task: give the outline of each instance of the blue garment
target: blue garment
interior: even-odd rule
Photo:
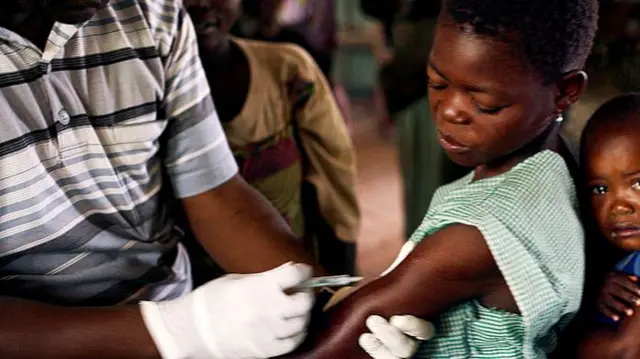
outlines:
[[[615,269],[616,271],[625,273],[636,276],[640,276],[640,251],[635,251],[616,264]],[[600,313],[598,315],[598,322],[609,325],[618,327],[619,323],[614,321],[610,318]]]

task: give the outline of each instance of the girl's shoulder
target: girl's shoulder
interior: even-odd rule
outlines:
[[[478,207],[488,210],[513,212],[530,210],[541,207],[547,207],[552,208],[561,205],[577,209],[577,198],[575,185],[569,169],[564,160],[559,154],[551,151],[542,151],[517,165],[507,172],[498,176],[473,181],[473,172],[462,178],[452,183],[439,188],[434,195],[430,210],[440,207]]]
[[[244,39],[234,37],[233,39],[248,56],[254,58],[261,69],[270,73],[282,82],[288,81],[293,75],[299,75],[304,78],[311,81],[315,80],[322,74],[318,66],[308,52],[299,45],[292,43],[281,43]]]

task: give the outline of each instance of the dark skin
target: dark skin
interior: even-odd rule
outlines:
[[[630,119],[626,121],[613,121],[602,125],[586,140],[586,177],[589,190],[592,212],[602,233],[611,243],[627,252],[640,250],[640,182],[640,146],[638,133],[640,125],[636,119]],[[640,329],[640,316],[636,315],[640,291],[637,278],[623,273],[612,272],[608,275],[599,297],[598,303],[600,311],[613,319],[621,322],[620,328],[614,329],[597,327],[588,332],[580,347],[580,358],[637,358],[640,353],[637,334]]]
[[[445,17],[440,16],[428,68],[430,83],[429,100],[438,130],[450,136],[443,144],[450,157],[459,164],[476,167],[476,180],[504,173],[521,161],[545,148],[559,150],[559,139],[554,118],[577,100],[587,78],[577,72],[571,72],[554,84],[544,85],[534,71],[523,65],[509,45],[463,31]],[[458,224],[446,227],[429,236],[390,274],[375,280],[356,291],[330,310],[318,321],[316,330],[298,353],[287,358],[323,359],[336,358],[367,358],[366,354],[357,346],[359,335],[364,331],[366,318],[374,313],[389,317],[398,314],[410,314],[431,320],[459,303],[476,299],[486,306],[518,313],[518,308],[497,266],[482,234],[474,227]]]
[[[109,0],[14,0],[3,3],[3,10],[0,16],[0,26],[4,27],[13,31],[32,41],[35,45],[42,49],[44,48],[51,29],[55,21],[71,24],[81,23],[91,18],[97,10],[107,5]]]
[[[259,22],[260,30],[263,36],[270,37],[277,35],[280,30],[280,26],[278,22],[278,11],[282,4],[282,0],[245,0],[243,4],[244,8],[244,12],[256,18]]]
[[[239,47],[230,39],[229,31],[239,17],[241,0],[185,0],[184,2],[196,29],[200,54],[220,119],[224,123],[232,121],[241,111],[244,106],[249,89],[251,73],[247,58]]]
[[[110,308],[82,308],[62,307],[12,298],[3,297],[0,288],[0,358],[7,359],[40,358],[56,359],[93,358],[116,359],[132,359],[159,358],[159,354],[144,324],[138,306],[122,306]],[[268,270],[289,261],[315,265],[316,275],[325,273],[299,244],[286,223],[264,198],[237,175],[216,189],[182,200],[192,230],[201,244],[226,271],[238,273],[253,273]],[[54,22],[81,23],[91,18],[99,8],[108,4],[107,0],[25,0],[8,2],[0,18],[0,26],[7,28],[27,38],[42,49]]]

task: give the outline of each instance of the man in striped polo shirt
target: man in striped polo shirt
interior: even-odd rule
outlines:
[[[313,263],[278,214],[237,175],[237,168],[222,132],[199,61],[193,27],[178,0],[5,0],[0,18],[0,358],[22,358],[266,358],[288,353],[303,340],[313,299],[309,293],[284,294],[311,275],[311,267],[283,262]],[[259,274],[225,276],[192,291],[189,260],[180,242],[182,236],[167,198],[168,187],[181,200],[193,233],[202,244],[228,272]],[[407,338],[391,335],[391,340]]]

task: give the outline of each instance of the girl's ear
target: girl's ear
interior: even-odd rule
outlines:
[[[586,72],[582,71],[572,71],[563,75],[557,84],[558,88],[558,96],[556,100],[556,107],[559,113],[563,113],[572,105],[577,102],[586,87],[588,79]]]

